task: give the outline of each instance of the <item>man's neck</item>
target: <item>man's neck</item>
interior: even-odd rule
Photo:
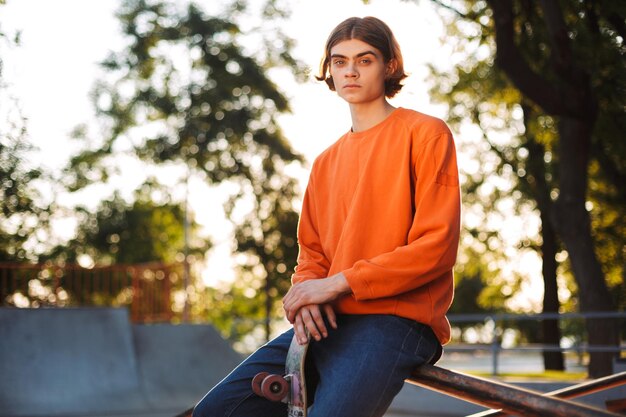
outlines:
[[[366,130],[378,124],[387,118],[396,108],[384,100],[374,102],[358,104],[351,104],[350,108],[352,123],[352,132],[358,132]]]

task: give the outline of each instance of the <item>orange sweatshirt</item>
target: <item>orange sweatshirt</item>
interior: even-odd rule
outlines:
[[[398,108],[383,122],[365,131],[347,133],[315,159],[305,195],[298,231],[299,254],[297,266],[292,278],[294,284],[309,279],[324,278],[343,272],[353,293],[334,301],[336,313],[355,314],[391,314],[412,319],[430,326],[443,345],[450,339],[450,325],[445,315],[453,299],[453,280],[452,269],[456,259],[460,225],[460,198],[454,141],[448,127],[440,120],[408,109]]]

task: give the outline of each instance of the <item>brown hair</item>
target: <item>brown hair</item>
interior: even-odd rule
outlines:
[[[320,64],[319,73],[315,78],[320,81],[325,81],[329,88],[335,92],[335,86],[332,78],[329,73],[331,50],[335,45],[343,41],[354,39],[360,40],[374,47],[380,51],[386,64],[395,60],[395,67],[393,72],[387,75],[385,82],[385,93],[386,97],[390,98],[400,91],[403,86],[400,82],[408,76],[404,71],[403,60],[399,46],[390,28],[384,22],[377,18],[369,16],[363,18],[355,17],[349,18],[340,23],[331,33],[328,38],[326,43],[324,55]]]

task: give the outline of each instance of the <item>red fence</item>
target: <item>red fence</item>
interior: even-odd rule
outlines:
[[[181,317],[185,305],[178,305],[174,296],[177,292],[183,296],[177,298],[184,300],[183,285],[184,264],[164,264],[156,263],[86,268],[78,265],[34,264],[20,264],[0,263],[0,306],[32,307],[53,306],[63,307],[80,306],[128,306],[133,322],[167,322]]]

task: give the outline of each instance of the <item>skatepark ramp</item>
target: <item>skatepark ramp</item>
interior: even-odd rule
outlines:
[[[173,416],[199,400],[204,393],[240,362],[241,356],[209,325],[131,324],[127,309],[91,308],[35,309],[0,308],[0,417],[73,416]]]

